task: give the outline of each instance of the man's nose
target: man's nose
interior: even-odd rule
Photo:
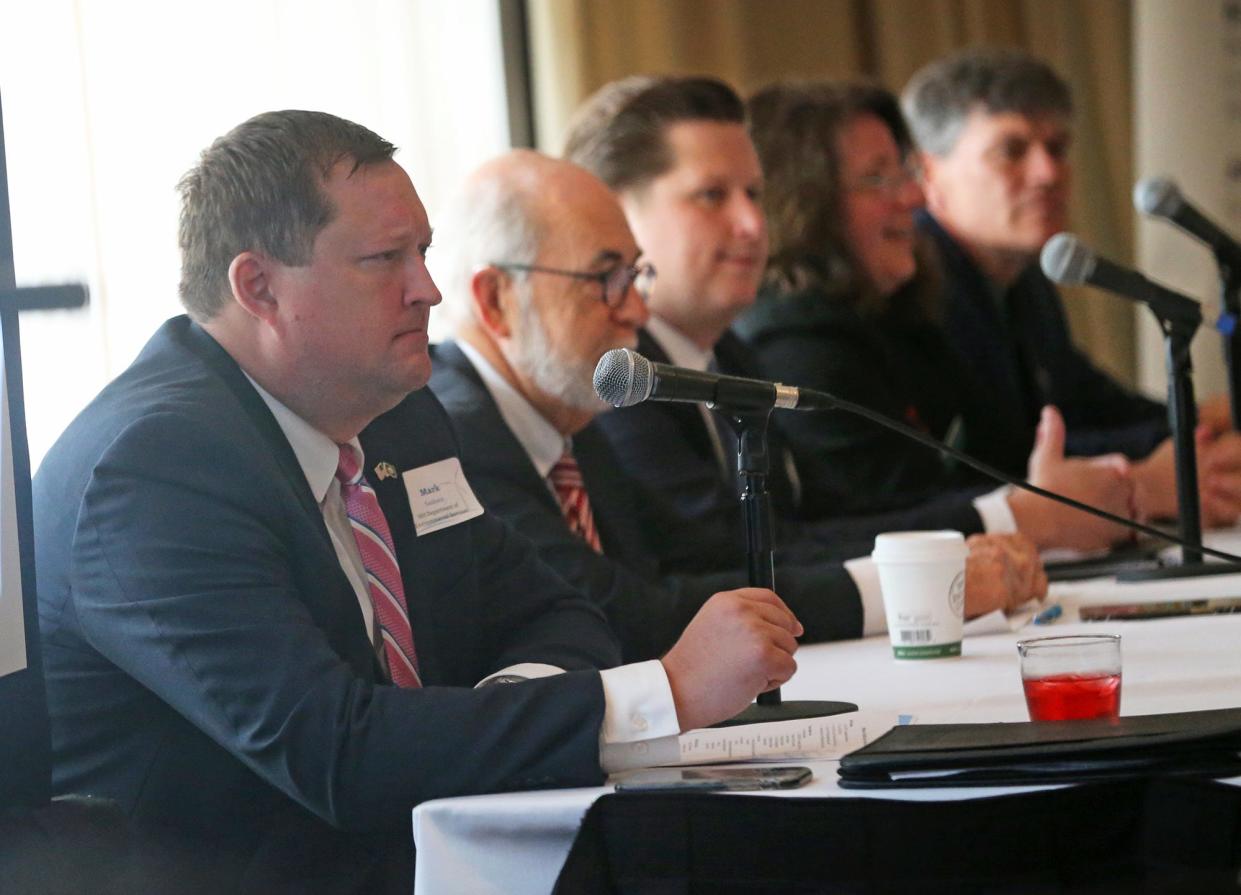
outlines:
[[[761,236],[765,229],[765,216],[757,200],[747,193],[741,193],[731,204],[730,211],[734,233],[740,236],[753,239]]]
[[[614,309],[613,314],[615,320],[640,328],[646,324],[650,315],[646,300],[637,287],[637,280],[629,284],[621,304]]]
[[[1058,182],[1063,178],[1066,167],[1066,160],[1063,153],[1052,149],[1041,143],[1034,143],[1028,151],[1026,161],[1026,173],[1029,180],[1041,184],[1050,184]]]
[[[421,303],[431,306],[438,305],[442,301],[442,296],[430,273],[425,260],[421,255],[415,255],[406,266],[406,278],[404,293],[404,301],[409,305]]]

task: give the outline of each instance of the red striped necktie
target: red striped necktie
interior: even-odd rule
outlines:
[[[403,687],[420,687],[421,683],[403,585],[390,531],[373,490],[362,478],[361,460],[350,445],[339,445],[340,456],[336,476],[351,526],[365,569],[368,589],[375,617],[379,625],[391,678],[394,683]]]
[[[570,530],[584,539],[588,545],[598,553],[602,553],[601,543],[595,526],[587,493],[585,489],[578,464],[571,452],[566,450],[549,472],[548,478],[559,501],[564,518]]]

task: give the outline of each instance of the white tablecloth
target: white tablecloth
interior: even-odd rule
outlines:
[[[1241,616],[1214,616],[1128,622],[1081,623],[1076,615],[1079,604],[1211,596],[1241,596],[1241,574],[1205,578],[1121,585],[1109,580],[1054,585],[1052,598],[1060,600],[1066,611],[1057,624],[966,638],[961,658],[897,662],[885,637],[805,647],[798,652],[799,672],[781,691],[786,699],[837,699],[856,703],[864,710],[882,710],[914,714],[919,722],[1022,721],[1027,717],[1019,678],[1015,642],[1023,637],[1080,632],[1120,632],[1123,652],[1122,714],[1131,715],[1241,706]],[[550,892],[583,815],[596,798],[612,790],[602,787],[443,799],[422,804],[413,813],[414,838],[418,849],[415,892],[423,895]],[[934,800],[995,795],[997,789],[890,790],[873,794],[838,789],[835,762],[796,762],[811,765],[816,777],[809,785],[778,797],[864,796]],[[1219,543],[1226,550],[1238,544]]]

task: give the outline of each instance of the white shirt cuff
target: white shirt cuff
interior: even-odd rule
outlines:
[[[529,679],[551,676],[563,673],[563,669],[543,663],[518,663],[495,672],[480,681],[474,688],[482,686],[494,678],[504,675],[511,675]]]
[[[605,701],[605,713],[600,735],[601,746],[616,743],[637,741],[678,734],[680,729],[670,685],[662,663],[657,659],[600,671]]]
[[[981,517],[984,531],[989,534],[1012,534],[1018,531],[1017,523],[1007,499],[1014,489],[1007,485],[973,499],[973,505]]]
[[[872,558],[867,556],[849,560],[844,563],[845,570],[850,574],[859,593],[863,612],[863,637],[885,632],[888,629],[877,567]]]

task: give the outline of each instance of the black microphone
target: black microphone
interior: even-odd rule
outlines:
[[[1241,245],[1218,225],[1201,212],[1183,196],[1175,182],[1169,178],[1151,177],[1139,181],[1134,187],[1133,200],[1135,209],[1147,215],[1164,219],[1179,227],[1211,248],[1220,264],[1241,272]]]
[[[629,348],[608,350],[599,360],[593,378],[594,389],[602,400],[615,407],[626,407],[647,400],[703,403],[713,408],[738,411],[773,409],[819,410],[834,406],[826,395],[766,381],[693,370],[651,361]]]
[[[1062,285],[1090,285],[1148,305],[1158,316],[1196,329],[1202,322],[1201,306],[1197,301],[1154,282],[1137,272],[1098,256],[1075,236],[1069,233],[1059,233],[1052,237],[1044,246],[1040,256],[1041,269],[1050,280]]]
[[[768,381],[701,372],[652,361],[629,348],[608,350],[599,360],[593,378],[595,392],[605,402],[617,408],[628,407],[647,400],[704,403],[736,410],[769,408],[812,410],[844,410],[887,428],[963,463],[988,477],[1157,538],[1235,563],[1241,563],[1241,557],[1196,544],[1188,545],[1184,540],[1163,531],[1017,479],[906,424],[863,406],[821,391],[795,388]],[[722,403],[725,398],[736,397],[752,402],[743,406]],[[791,403],[777,403],[777,390],[791,396]]]

